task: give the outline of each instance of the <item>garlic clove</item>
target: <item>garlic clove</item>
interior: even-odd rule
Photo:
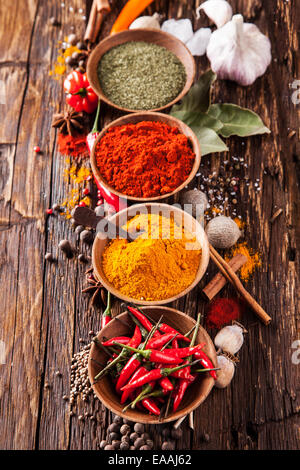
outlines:
[[[160,15],[157,13],[155,13],[151,16],[142,16],[137,18],[133,21],[129,27],[129,29],[160,29],[160,25],[159,21]]]
[[[218,388],[224,388],[228,386],[232,380],[235,372],[235,366],[233,362],[228,358],[226,356],[220,355],[218,356],[217,357],[217,367],[221,369],[217,371],[216,370],[217,375],[217,379],[215,382],[215,386]]]
[[[207,235],[208,239],[210,243],[213,247],[223,249],[232,247],[235,244],[242,234],[234,220],[229,217],[224,216],[220,215],[210,220],[206,227],[205,231]]]
[[[205,54],[210,38],[211,34],[211,32],[210,28],[199,28],[194,34],[191,39],[186,42],[186,46],[190,51],[193,56],[201,56]]]
[[[236,354],[242,346],[244,341],[243,330],[242,326],[236,325],[230,325],[232,326],[227,326],[221,329],[217,334],[214,340],[215,346],[223,351],[232,355]]]
[[[190,19],[180,19],[178,20],[172,19],[168,20],[167,20],[162,24],[161,29],[163,31],[173,35],[183,42],[184,43],[185,43],[190,40],[193,36],[193,29],[192,24]]]
[[[231,20],[232,16],[232,8],[229,3],[225,0],[207,0],[196,9],[196,16],[198,20],[200,17],[200,10],[203,10],[210,20],[219,28]]]
[[[212,33],[207,49],[207,56],[210,61],[212,70],[222,79],[230,79],[244,86],[251,85],[260,76],[264,74],[271,61],[271,46],[270,41],[254,24],[244,23],[242,15],[238,14],[233,16],[231,21],[227,23],[221,28]]]

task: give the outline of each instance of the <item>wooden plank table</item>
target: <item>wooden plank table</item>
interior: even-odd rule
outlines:
[[[73,25],[78,35],[83,33],[85,26],[84,16],[91,6],[78,0],[42,2],[38,0],[17,0],[0,4],[0,51],[0,95],[1,125],[0,129],[1,177],[0,223],[1,231],[1,315],[0,338],[3,351],[0,378],[1,449],[98,449],[111,416],[97,400],[89,405],[97,413],[97,421],[78,422],[78,418],[69,416],[69,405],[61,399],[69,390],[70,363],[72,354],[80,349],[79,338],[88,339],[89,330],[97,331],[100,320],[100,310],[87,309],[88,299],[81,294],[85,268],[74,259],[67,261],[57,249],[58,241],[65,237],[77,243],[74,233],[69,223],[58,217],[45,218],[45,210],[55,202],[62,201],[68,191],[63,175],[67,161],[57,153],[55,132],[51,128],[52,114],[63,107],[62,83],[51,78],[48,73],[57,57],[57,42],[72,32]],[[273,318],[272,324],[266,328],[250,312],[242,318],[248,331],[234,380],[227,390],[214,390],[195,415],[195,432],[185,426],[184,436],[177,444],[178,449],[299,449],[299,414],[300,408],[299,365],[292,361],[293,343],[300,339],[299,320],[299,221],[300,213],[299,182],[299,104],[292,102],[293,82],[300,78],[297,32],[300,24],[295,1],[232,0],[233,12],[241,12],[248,21],[255,22],[271,39],[273,59],[267,73],[246,89],[231,83],[218,81],[214,88],[213,100],[234,103],[253,109],[261,115],[273,134],[244,139],[228,138],[229,153],[209,155],[202,159],[201,173],[207,175],[214,171],[218,172],[224,161],[235,155],[242,156],[249,167],[225,173],[241,177],[237,211],[246,225],[246,241],[262,253],[262,265],[248,285],[248,289]],[[205,20],[195,20],[195,8],[201,0],[158,0],[147,11],[159,11],[167,17],[191,18],[196,29],[209,23]],[[185,298],[178,301],[175,307],[192,315],[206,310],[200,295],[200,290],[216,271],[214,266],[210,265],[207,278]],[[124,1],[113,1],[113,8],[102,29],[101,37],[106,36]],[[44,256],[46,251],[57,252],[58,260],[55,264],[45,263]],[[196,60],[198,75],[209,66],[205,57]],[[102,125],[116,116],[114,111],[105,107]],[[51,26],[48,19],[53,16],[61,20],[62,28]],[[270,218],[279,207],[284,210],[272,225]],[[44,153],[37,156],[32,149],[37,143]],[[201,438],[204,432],[209,434],[210,442],[203,442]],[[120,312],[120,303],[114,301],[114,313]],[[59,381],[54,377],[57,369],[64,374]],[[256,191],[254,182],[260,180],[261,191]],[[249,176],[249,186],[244,181],[244,176]],[[161,439],[156,431],[156,446]],[[233,293],[227,287],[223,294]],[[194,184],[200,185],[201,175]],[[47,381],[51,388],[43,387]]]

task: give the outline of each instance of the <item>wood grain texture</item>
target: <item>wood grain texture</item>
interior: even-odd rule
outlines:
[[[79,243],[70,226],[63,218],[53,217],[46,219],[43,211],[53,203],[65,199],[71,186],[64,181],[63,172],[67,165],[56,149],[55,133],[51,129],[52,113],[64,108],[61,81],[53,80],[48,74],[57,56],[57,42],[72,32],[71,25],[75,25],[77,34],[82,34],[85,26],[79,9],[84,7],[81,0],[66,0],[64,9],[59,1],[17,0],[13,2],[2,2],[0,6],[0,81],[5,84],[5,101],[1,95],[0,164],[0,233],[1,241],[0,270],[1,290],[0,339],[5,345],[5,364],[0,364],[0,383],[1,449],[97,449],[113,416],[94,398],[89,405],[79,404],[77,417],[69,417],[69,405],[61,397],[69,392],[70,361],[73,353],[80,349],[80,339],[88,340],[88,330],[98,331],[100,323],[100,309],[88,309],[88,297],[82,294],[85,267],[73,259],[67,261],[56,247],[60,239],[69,238],[79,252],[90,252]],[[226,176],[239,176],[241,181],[237,209],[246,224],[245,237],[250,245],[260,250],[263,264],[246,287],[273,319],[269,327],[262,326],[250,311],[241,319],[248,330],[234,379],[230,387],[224,390],[214,390],[195,414],[195,432],[191,431],[185,423],[183,437],[176,445],[180,449],[299,449],[299,414],[300,410],[299,365],[292,363],[292,343],[300,338],[299,315],[299,278],[300,202],[299,106],[292,103],[293,81],[300,78],[298,45],[299,17],[295,1],[232,0],[233,11],[242,13],[248,21],[255,22],[271,39],[273,59],[267,73],[247,89],[228,82],[216,81],[212,101],[232,102],[252,109],[261,115],[272,134],[244,139],[228,138],[229,153],[204,156],[200,173],[207,175],[221,171],[223,162],[231,156],[243,156],[248,167],[226,172]],[[155,0],[147,12],[159,11],[167,18],[191,17],[195,29],[210,24],[203,15],[196,21],[195,10],[202,0]],[[211,262],[208,273],[197,288],[172,305],[194,317],[199,310],[204,314],[206,305],[200,296],[201,290],[217,271]],[[116,0],[102,27],[101,38],[106,37],[124,1]],[[119,112],[104,105],[101,120],[102,126],[121,116]],[[197,58],[197,76],[209,67],[207,58]],[[98,420],[78,422],[78,414],[93,413]],[[44,253],[50,250],[58,260],[53,264],[45,264]],[[52,15],[62,22],[62,28],[50,26],[49,19]],[[284,212],[271,224],[269,219],[279,207]],[[156,447],[162,442],[158,426],[154,430]],[[39,156],[33,152],[33,145],[39,145],[44,152]],[[120,312],[120,303],[114,300],[113,313]],[[232,287],[226,286],[223,295],[233,295]],[[210,442],[202,442],[203,433],[210,434]],[[254,183],[260,179],[261,191],[257,192]],[[200,176],[191,187],[202,184]],[[62,371],[62,379],[55,376],[56,370]],[[249,175],[249,187],[244,178]]]

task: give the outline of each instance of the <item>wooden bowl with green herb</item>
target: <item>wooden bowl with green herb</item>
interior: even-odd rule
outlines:
[[[158,416],[151,415],[146,411],[130,408],[125,412],[122,411],[124,407],[120,402],[120,396],[116,393],[114,385],[109,375],[106,375],[93,385],[94,392],[103,404],[115,414],[131,421],[149,424],[158,424],[176,420],[186,415],[197,408],[206,400],[214,385],[214,379],[210,376],[208,372],[199,373],[195,381],[188,388],[178,409],[173,413],[171,409],[167,416],[160,419]],[[169,307],[149,306],[141,308],[147,314],[155,321],[156,323],[163,314],[163,321],[181,333],[185,334],[192,329],[196,322],[194,319],[182,312]],[[114,319],[98,333],[97,338],[100,342],[118,336],[128,336],[132,335],[134,328],[128,313],[125,312],[117,316],[121,321]],[[102,370],[99,364],[105,364],[108,359],[107,354],[98,346],[92,342],[88,364],[88,370],[90,382],[94,383],[94,377]],[[198,332],[196,339],[196,344],[203,342],[205,343],[203,350],[210,359],[216,368],[217,358],[215,348],[211,339],[205,329],[200,326]]]
[[[196,174],[199,168],[201,160],[201,151],[199,142],[192,129],[180,120],[170,115],[156,112],[145,111],[141,112],[128,114],[117,119],[108,124],[99,134],[94,144],[90,159],[93,172],[98,182],[112,193],[122,198],[126,198],[132,201],[141,202],[150,201],[155,202],[160,201],[174,195],[180,191],[192,181]],[[129,124],[136,124],[142,121],[147,121],[160,122],[166,124],[171,127],[176,127],[179,131],[179,132],[187,137],[189,145],[195,156],[192,168],[187,178],[178,186],[174,190],[170,192],[150,197],[141,197],[129,195],[116,190],[113,186],[108,183],[101,173],[97,163],[97,147],[105,134],[114,127],[119,126],[123,126]]]
[[[95,275],[104,287],[108,290],[115,296],[127,302],[142,305],[163,305],[177,300],[185,295],[193,289],[198,284],[205,274],[209,261],[209,245],[207,237],[201,224],[192,216],[178,207],[160,203],[146,203],[144,204],[138,204],[130,206],[111,216],[109,220],[113,224],[119,227],[124,227],[128,221],[137,215],[146,213],[151,214],[160,214],[167,218],[172,218],[177,225],[182,225],[184,229],[194,235],[201,248],[201,253],[199,259],[199,264],[196,270],[194,280],[177,294],[166,298],[149,300],[145,300],[145,297],[134,298],[127,295],[111,283],[107,278],[104,271],[103,255],[110,241],[106,234],[97,233],[93,244],[92,253],[92,263]],[[147,283],[147,276],[143,282]]]
[[[97,45],[89,57],[87,65],[87,75],[90,84],[99,98],[111,106],[124,112],[135,112],[143,110],[158,111],[169,107],[181,99],[189,90],[194,80],[196,67],[194,59],[187,47],[175,37],[159,30],[145,29],[137,29],[133,30],[127,30],[107,37]],[[124,50],[123,54],[127,53],[128,57],[111,57],[106,55],[107,63],[101,61],[106,54],[120,53],[125,47],[128,51]],[[153,76],[150,75],[153,70]],[[147,80],[144,79],[147,74]]]

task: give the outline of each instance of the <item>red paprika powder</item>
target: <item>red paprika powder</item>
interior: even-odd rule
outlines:
[[[211,329],[214,328],[219,329],[223,327],[224,325],[229,324],[234,320],[237,320],[241,315],[244,308],[244,304],[239,299],[227,298],[217,298],[210,304],[208,310],[206,320],[206,326]]]
[[[193,167],[195,157],[187,137],[176,128],[161,122],[143,121],[136,124],[128,124],[110,128],[99,142],[95,150],[97,164],[103,177],[109,185],[118,191],[129,196],[142,197],[152,197],[172,192],[186,180]]]
[[[65,156],[71,156],[75,158],[79,157],[84,158],[89,156],[87,147],[86,142],[86,136],[82,134],[78,134],[73,136],[67,134],[67,135],[60,133],[58,135],[58,149],[61,154]]]

